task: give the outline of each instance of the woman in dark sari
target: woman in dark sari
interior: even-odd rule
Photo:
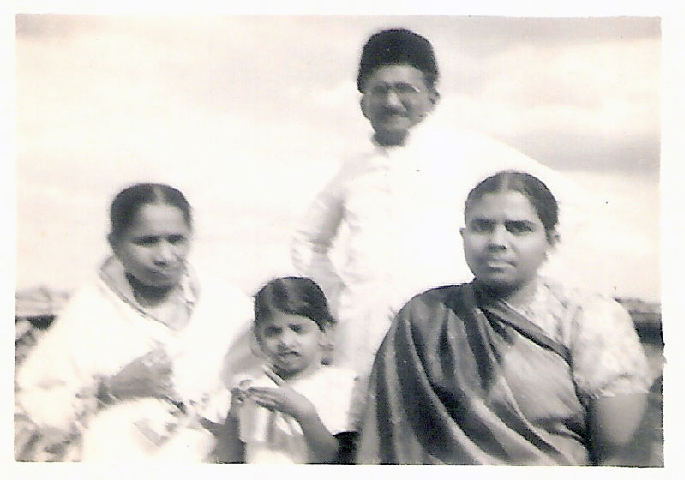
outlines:
[[[553,465],[630,464],[623,452],[640,421],[650,383],[646,359],[629,316],[613,299],[565,289],[539,276],[538,270],[557,241],[558,206],[553,195],[539,179],[525,173],[506,171],[483,180],[468,196],[462,233],[467,263],[475,277],[472,283],[429,290],[411,300],[398,314],[376,357],[358,451],[358,463],[409,464],[468,464]]]

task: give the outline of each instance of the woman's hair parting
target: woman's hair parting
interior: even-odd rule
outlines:
[[[118,193],[112,202],[110,210],[111,234],[113,238],[118,238],[125,233],[126,229],[135,221],[135,217],[142,206],[150,204],[167,205],[179,208],[188,227],[192,229],[192,218],[190,205],[181,191],[168,185],[159,183],[139,183],[128,187]]]
[[[473,203],[479,200],[486,194],[513,191],[521,193],[529,200],[545,229],[549,242],[552,240],[559,217],[559,208],[555,197],[544,183],[536,177],[527,173],[516,171],[508,170],[499,172],[482,181],[470,191],[465,203],[465,213],[469,210]]]
[[[259,290],[255,296],[255,320],[256,326],[278,312],[304,316],[315,322],[321,330],[335,323],[334,319],[329,310],[326,297],[319,285],[309,278],[301,277],[284,277],[271,280]]]

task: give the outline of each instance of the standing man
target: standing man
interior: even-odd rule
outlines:
[[[363,379],[369,374],[375,354],[395,314],[413,296],[431,287],[470,281],[471,275],[465,263],[459,230],[466,196],[478,181],[500,170],[511,169],[526,171],[544,180],[561,197],[562,209],[566,206],[564,191],[569,189],[555,172],[520,153],[481,134],[440,128],[435,119],[440,97],[436,87],[439,73],[433,48],[427,39],[407,29],[388,29],[372,35],[363,48],[357,79],[361,110],[375,132],[367,152],[348,160],[312,203],[294,237],[292,249],[292,261],[301,274],[312,277],[323,287],[339,321],[333,362],[354,367]],[[341,254],[337,267],[329,255],[335,247]]]

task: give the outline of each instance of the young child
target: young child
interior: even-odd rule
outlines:
[[[264,357],[263,374],[234,378],[231,405],[225,424],[217,436],[216,456],[218,461],[229,463],[339,463],[351,437],[350,403],[355,382],[355,371],[324,365],[330,346],[329,335],[335,321],[329,312],[326,298],[319,286],[309,278],[287,277],[270,281],[256,293],[254,334],[260,355]]]

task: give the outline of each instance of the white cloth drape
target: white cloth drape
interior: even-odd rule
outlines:
[[[75,293],[62,313],[29,356],[17,375],[17,405],[42,431],[64,431],[83,430],[83,461],[132,460],[171,460],[181,462],[203,461],[212,445],[212,435],[200,427],[197,419],[201,417],[220,422],[228,410],[228,395],[222,377],[227,350],[250,326],[253,307],[245,294],[217,279],[199,277],[200,288],[189,322],[178,332],[143,314],[127,302],[99,277],[88,283]],[[164,430],[165,423],[171,419],[169,402],[157,399],[140,399],[117,404],[95,413],[89,418],[82,418],[92,407],[99,377],[115,375],[123,366],[157,348],[163,348],[172,360],[172,380],[174,389],[188,409],[188,415],[173,425],[173,434],[161,439],[159,445],[144,434],[146,429]]]

